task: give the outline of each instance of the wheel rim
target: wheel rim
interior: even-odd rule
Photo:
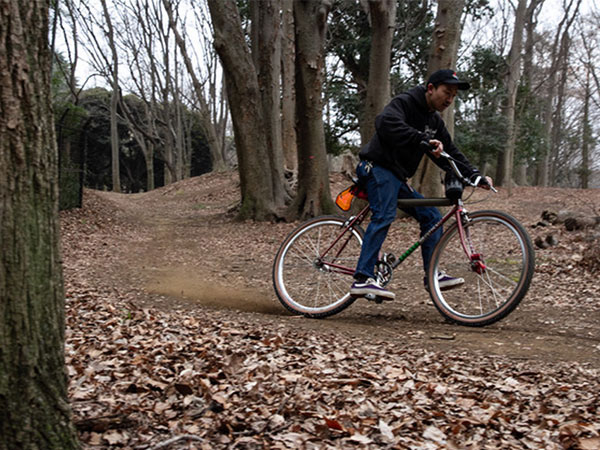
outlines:
[[[352,230],[352,234],[347,234],[331,248],[324,258],[321,254],[330,246],[340,231],[343,221],[329,220],[315,223],[304,228],[291,239],[282,249],[281,255],[276,264],[275,280],[280,298],[296,311],[306,314],[319,314],[336,309],[349,300],[348,290],[352,281],[351,275],[356,265],[362,243],[361,236],[356,230]],[[349,240],[344,238],[351,236]]]

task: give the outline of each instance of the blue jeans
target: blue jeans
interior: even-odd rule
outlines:
[[[369,171],[369,163],[361,161],[357,168],[357,174],[361,183],[366,187],[372,212],[372,217],[365,233],[360,255],[354,276],[363,276],[374,278],[374,268],[384,241],[388,233],[389,227],[396,217],[397,203],[397,198],[424,198],[421,194],[415,191],[405,182],[399,179],[390,171],[380,166],[373,164]],[[434,226],[442,217],[437,208],[433,207],[416,207],[402,209],[420,223],[421,237]],[[442,234],[441,226],[421,245],[424,272],[427,273],[434,247],[440,239]]]

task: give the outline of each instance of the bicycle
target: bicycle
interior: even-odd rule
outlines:
[[[441,156],[447,159],[461,186],[460,193],[442,198],[398,199],[398,208],[421,206],[451,207],[436,225],[398,257],[391,253],[382,253],[376,266],[376,276],[382,287],[389,283],[396,268],[404,261],[437,229],[454,218],[434,249],[427,277],[428,281],[427,289],[433,303],[442,316],[452,322],[467,326],[485,326],[503,319],[517,307],[528,291],[534,272],[535,254],[530,238],[523,226],[513,217],[501,211],[484,210],[471,213],[466,210],[462,197],[463,187],[477,187],[479,180],[469,181],[461,173],[452,157],[443,151]],[[285,238],[276,255],[273,267],[273,281],[276,294],[283,306],[295,314],[313,318],[324,318],[338,313],[350,306],[356,299],[348,293],[361,248],[364,231],[361,226],[370,212],[368,203],[357,214],[347,218],[336,216],[321,216],[302,223]],[[336,202],[343,210],[349,209],[352,201],[356,197],[368,200],[366,192],[354,178],[353,184],[337,195]],[[464,284],[451,290],[441,290],[436,275],[447,267],[454,277],[464,278]],[[382,298],[366,297],[381,304]]]

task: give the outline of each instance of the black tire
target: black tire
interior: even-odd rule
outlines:
[[[469,215],[470,221],[465,224],[465,240],[473,252],[481,255],[481,264],[469,261],[463,249],[456,222],[447,230],[434,250],[428,275],[430,296],[434,304],[441,314],[452,322],[467,326],[485,326],[501,320],[516,308],[528,291],[534,273],[535,261],[535,253],[528,234],[518,221],[506,213],[495,211],[479,211]],[[464,279],[464,284],[449,290],[441,291],[436,275],[440,271],[446,271],[450,276]]]
[[[275,291],[281,303],[293,313],[315,318],[327,317],[340,312],[353,303],[355,299],[349,295],[348,291],[353,281],[352,275],[360,253],[364,232],[360,227],[349,228],[337,242],[334,241],[344,230],[346,219],[334,216],[321,216],[305,222],[288,235],[280,247],[273,264],[273,280]],[[346,269],[341,269],[327,264],[343,265]],[[322,253],[328,250],[327,254],[322,258]]]

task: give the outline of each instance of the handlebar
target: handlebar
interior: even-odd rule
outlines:
[[[442,151],[438,156],[445,158],[448,162],[453,172],[463,184],[468,186],[475,187],[479,187],[479,184],[482,178],[479,174],[474,181],[472,181],[463,176],[457,166],[454,158],[446,152]],[[430,152],[431,152],[433,148],[429,142],[424,141],[420,144]],[[490,189],[495,193],[499,192],[490,184],[489,185]]]

